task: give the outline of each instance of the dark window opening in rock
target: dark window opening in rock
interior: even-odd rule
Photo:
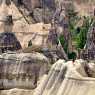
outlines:
[[[32,42],[31,39],[28,43],[28,47],[31,47],[32,46]]]
[[[0,48],[2,52],[3,53],[7,51],[16,51],[22,48],[20,43],[17,39],[14,33],[10,32],[4,32],[0,34]]]
[[[23,0],[17,0],[18,4],[18,5],[22,5],[23,4]]]
[[[8,15],[6,18],[6,24],[8,25],[12,25],[13,23],[12,15]]]
[[[33,12],[31,12],[30,11],[29,16],[33,17]]]

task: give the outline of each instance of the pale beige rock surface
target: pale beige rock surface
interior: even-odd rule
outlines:
[[[84,64],[86,63],[82,60],[76,60],[74,64],[72,61],[65,62],[64,60],[62,60],[64,61],[60,60],[54,64],[51,69],[47,77],[46,76],[46,81],[44,77],[43,80],[43,81],[40,85],[39,83],[39,87],[35,90],[33,95],[95,95],[95,78],[87,77],[86,73],[84,69]],[[39,93],[37,92],[38,90],[39,92]],[[43,88],[40,88],[41,87]]]
[[[16,87],[15,89],[5,90],[0,91],[0,95],[33,95],[33,90],[18,89]]]

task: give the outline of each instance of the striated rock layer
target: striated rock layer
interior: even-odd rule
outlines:
[[[1,55],[0,56],[0,89],[4,89],[19,88],[29,88],[27,89],[35,88],[37,86],[37,82],[41,76],[47,72],[48,60],[46,57],[41,54],[37,53],[22,53],[18,54],[14,53],[5,53]]]
[[[34,94],[32,95],[95,95],[95,78],[92,78],[88,77],[88,73],[86,69],[85,71],[85,68],[87,65],[85,61],[81,60],[77,60],[73,63],[72,61],[65,62],[64,60],[60,60],[54,64],[51,69],[49,73],[49,74],[44,76],[41,82],[34,92]],[[94,68],[93,63],[91,67],[90,65],[90,69],[88,67],[89,71],[92,67]],[[90,76],[93,77],[93,76],[94,75]],[[88,64],[90,64],[89,62]]]

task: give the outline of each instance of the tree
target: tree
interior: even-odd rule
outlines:
[[[89,27],[90,29],[92,22],[93,24],[93,18],[85,17],[84,16],[84,21],[82,22],[84,22],[82,26],[81,28],[80,26],[80,32],[77,36],[77,41],[76,39],[77,43],[77,49],[83,49],[86,43],[87,38],[87,34],[89,30]]]
[[[75,23],[77,16],[77,11],[76,13],[74,5],[73,0],[69,0],[71,1],[68,1],[68,3],[65,8],[66,17],[68,18],[68,27],[69,25],[68,29],[69,33],[68,38],[68,53],[71,53],[72,51],[72,46],[73,48],[72,43],[72,35],[75,25],[76,21]]]
[[[61,25],[62,26],[64,31],[63,35],[65,35],[60,37],[60,41],[64,49],[68,56],[69,53],[72,53],[72,30],[73,32],[75,25],[74,27],[75,23],[75,20],[77,16],[77,12],[75,12],[74,4],[73,4],[72,0],[70,0],[70,3],[69,0],[67,5],[67,2],[66,4],[64,0],[65,6],[66,7],[64,7],[64,3],[61,8],[66,8],[64,9],[66,10],[61,9],[61,13],[59,14],[62,14],[62,16],[60,16],[61,20],[60,19]],[[64,16],[63,21],[62,18],[64,14],[65,18]]]
[[[77,56],[75,52],[72,52],[68,54],[68,58],[71,59],[73,59],[73,62],[75,60]]]

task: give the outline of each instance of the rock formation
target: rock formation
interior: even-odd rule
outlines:
[[[39,45],[42,49],[46,48],[45,49],[47,48],[50,52],[51,50],[52,49],[53,51],[53,48],[52,48],[50,49],[47,43],[48,37],[50,33],[49,29],[50,31],[51,25],[49,24],[38,23],[36,24],[31,24],[27,23],[27,21],[20,11],[18,7],[12,2],[11,1],[10,5],[7,5],[3,0],[3,3],[1,5],[1,11],[2,9],[1,14],[3,15],[0,15],[0,19],[1,21],[0,25],[1,29],[0,27],[0,32],[10,32],[14,33],[14,34],[17,38],[17,39],[20,43],[22,48],[24,48],[28,47],[28,43],[31,39],[32,45],[33,46],[39,47]],[[65,54],[64,50],[62,50],[62,46],[61,48],[59,46],[59,49],[57,49],[55,50],[55,54],[57,54],[58,54],[58,59],[61,57],[67,59],[65,55]],[[56,36],[56,39],[58,39],[58,37],[62,34],[62,31],[57,31],[59,33],[57,33],[59,36]],[[51,42],[51,46],[53,47],[54,46]],[[59,53],[60,50],[61,49],[61,50],[63,51],[62,52]],[[51,31],[51,32],[55,32],[56,31]],[[56,42],[56,46],[58,45]],[[52,39],[53,41],[53,36]],[[9,18],[10,16],[10,20]],[[56,52],[57,50],[57,53]],[[60,57],[59,56],[60,54]]]
[[[31,88],[35,88],[37,86],[37,82],[43,74],[47,73],[48,65],[48,59],[44,56],[41,54],[35,52],[31,53],[24,53],[16,54],[18,53],[13,53],[9,52],[11,53],[5,53],[1,55],[0,56],[0,89],[4,89],[19,88],[26,88],[30,89]]]
[[[93,78],[90,77],[93,77],[93,76],[88,77],[88,74],[86,66],[89,65],[88,67],[89,71],[92,70],[93,70],[89,73],[93,75],[93,71],[94,71],[95,68],[94,63],[88,63],[85,61],[81,60],[77,60],[74,62],[70,61],[66,62],[65,60],[59,60],[54,64],[52,65],[51,69],[48,74],[44,74],[41,78],[41,80],[40,80],[38,85],[36,89],[34,90],[19,89],[15,88],[13,89],[0,91],[0,95],[23,95],[21,94],[26,95],[77,95],[75,94],[82,95],[95,95],[95,78]],[[11,71],[14,71],[13,75],[14,74],[15,74],[15,68],[13,65],[11,65],[14,69],[14,70]],[[12,80],[7,81],[10,83],[11,81]],[[7,67],[5,63],[4,66],[5,64],[5,68]],[[9,69],[11,69],[10,65],[9,67]],[[21,69],[19,73],[23,70]],[[4,56],[6,55],[5,53]],[[3,71],[5,71],[4,69]],[[94,73],[94,77],[95,75]],[[13,77],[15,77],[14,75]],[[6,80],[5,82],[7,82]]]
[[[56,62],[52,67],[49,73],[49,74],[44,76],[43,79],[39,85],[34,92],[34,94],[32,95],[77,95],[75,94],[81,95],[85,95],[83,94],[90,95],[94,95],[95,93],[94,88],[95,90],[95,79],[93,78],[89,78],[87,77],[88,75],[85,69],[86,63],[85,61],[81,60],[77,60],[73,63],[72,61],[65,62],[64,60],[60,60]],[[90,89],[91,86],[92,86],[94,87]]]
[[[22,1],[23,3],[26,7],[32,16],[34,20],[33,22],[38,22],[38,23],[42,21],[46,23],[50,23],[51,20],[53,15],[54,14],[56,9],[58,9],[59,3],[60,5],[63,1],[64,2],[68,3],[68,1],[72,2],[73,1],[74,2],[75,10],[80,13],[78,14],[81,16],[88,15],[86,16],[93,15],[93,13],[95,6],[94,8],[95,2],[92,0],[89,1],[85,0],[86,1],[78,0],[63,0],[65,1],[61,0],[13,0],[16,4],[18,1]],[[37,20],[36,18],[37,16]]]

